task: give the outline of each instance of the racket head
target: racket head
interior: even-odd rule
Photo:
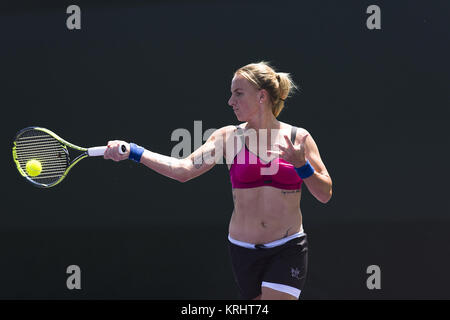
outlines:
[[[87,157],[87,153],[82,154],[71,163],[67,145],[74,147],[81,151],[85,151],[86,149],[72,145],[61,138],[49,130],[44,128],[36,127],[28,127],[19,131],[15,136],[12,149],[13,159],[20,174],[29,182],[38,187],[47,188],[55,186],[63,180],[71,168],[79,161],[83,158]],[[31,176],[27,171],[26,166],[29,160],[36,160],[40,162],[42,170],[37,176]]]

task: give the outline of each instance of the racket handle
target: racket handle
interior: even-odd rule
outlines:
[[[99,147],[92,147],[87,149],[87,152],[89,156],[94,157],[99,156],[103,156],[107,148],[107,146],[103,146]],[[119,147],[119,153],[121,154],[125,154],[127,149],[125,144],[121,144]]]
[[[89,156],[94,157],[99,156],[103,156],[107,148],[106,146],[103,146],[99,147],[92,147],[87,149],[87,152]]]

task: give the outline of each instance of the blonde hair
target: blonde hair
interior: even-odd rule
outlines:
[[[292,90],[297,88],[289,73],[277,72],[274,69],[268,62],[262,61],[257,63],[252,63],[238,69],[235,73],[242,76],[252,83],[258,90],[265,89],[268,93],[272,103],[272,112],[276,118],[285,106],[285,100],[289,97]]]

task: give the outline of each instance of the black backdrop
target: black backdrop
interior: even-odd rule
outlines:
[[[34,188],[19,176],[11,158],[12,137],[21,128],[32,125],[44,126],[78,145],[102,145],[113,138],[134,141],[153,151],[168,155],[178,142],[169,139],[176,128],[186,128],[193,134],[195,121],[202,121],[203,130],[238,123],[227,103],[233,71],[246,63],[269,60],[279,71],[290,72],[302,90],[291,98],[278,119],[308,129],[315,139],[333,181],[333,199],[323,205],[305,191],[301,206],[310,243],[308,277],[302,299],[392,299],[449,298],[450,268],[448,182],[448,167],[449,47],[449,1],[315,1],[186,2],[168,1],[125,1],[25,2],[3,3],[0,16],[2,137],[4,170],[3,207],[0,216],[0,298],[173,299],[239,299],[232,275],[226,244],[228,223],[232,209],[231,187],[226,166],[220,164],[204,175],[184,184],[166,178],[132,162],[116,163],[99,159],[82,161],[59,186],[46,190]],[[77,264],[82,270],[82,290],[70,290],[66,286],[66,266]],[[366,29],[366,8],[373,3],[381,8],[381,30]],[[78,4],[81,9],[81,30],[66,29],[67,5]],[[374,264],[381,267],[381,290],[368,290],[366,268]]]

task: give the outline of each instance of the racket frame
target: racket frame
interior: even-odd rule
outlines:
[[[67,175],[74,165],[83,159],[89,156],[88,152],[88,148],[81,147],[71,143],[65,140],[57,135],[53,132],[45,128],[39,127],[31,126],[23,129],[18,132],[14,138],[13,146],[12,150],[13,158],[19,172],[27,181],[31,183],[35,186],[43,188],[47,188],[55,186],[59,184]],[[64,150],[68,156],[68,165],[61,177],[54,183],[50,184],[39,183],[31,179],[28,175],[21,167],[19,162],[17,158],[16,147],[16,141],[24,132],[29,131],[34,129],[46,133],[60,142]],[[67,147],[83,152],[82,154],[78,155],[75,159],[70,162],[70,158],[69,153]]]

